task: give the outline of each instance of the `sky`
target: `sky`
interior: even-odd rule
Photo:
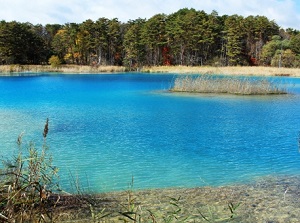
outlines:
[[[139,18],[144,18],[148,19],[155,15],[160,13],[171,14],[183,8],[193,8],[197,10],[203,10],[209,14],[215,9],[220,16],[225,14],[230,15],[237,14],[245,17],[251,15],[255,15],[265,16],[271,20],[274,20],[281,28],[292,28],[300,30],[300,0],[153,0],[149,1],[143,0],[0,0],[0,20],[10,21],[27,22],[34,24],[62,24],[74,22],[81,23],[89,18],[95,21],[100,18],[104,17],[109,19],[118,18],[120,22],[125,22]]]

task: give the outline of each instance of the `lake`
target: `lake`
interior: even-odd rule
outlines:
[[[23,131],[25,144],[34,141],[38,147],[42,142],[42,134],[46,118],[49,118],[49,132],[47,140],[55,165],[59,168],[60,181],[63,188],[71,190],[72,181],[76,178],[85,190],[99,192],[121,190],[127,189],[134,176],[134,189],[178,187],[217,186],[250,182],[264,176],[295,176],[300,174],[300,156],[298,148],[298,137],[300,129],[300,79],[284,77],[272,79],[288,84],[289,95],[253,96],[186,94],[172,93],[168,92],[176,74],[152,74],[127,73],[96,75],[92,74],[74,75],[52,74],[41,74],[34,76],[0,77],[0,134],[1,156],[5,158],[10,157],[16,149],[16,138]]]

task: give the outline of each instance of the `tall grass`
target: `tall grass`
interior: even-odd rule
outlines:
[[[279,94],[286,94],[287,90],[279,85],[267,79],[263,78],[236,77],[218,77],[210,75],[199,75],[197,76],[190,76],[178,77],[175,79],[173,87],[172,86],[171,91],[176,92],[206,93],[228,94],[247,95],[256,95]]]
[[[56,181],[57,173],[58,169],[52,165],[52,159],[48,152],[48,147],[46,144],[46,139],[48,132],[48,118],[43,132],[44,142],[41,149],[37,149],[33,143],[30,143],[27,149],[22,149],[22,133],[18,138],[17,142],[18,146],[18,153],[11,160],[3,161],[4,168],[0,170],[0,222],[52,222],[54,210],[58,201],[49,199],[54,190],[58,189],[58,185]]]

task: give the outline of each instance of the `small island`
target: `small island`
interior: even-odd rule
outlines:
[[[238,77],[228,76],[224,77],[219,77],[211,75],[197,75],[195,76],[185,76],[177,77],[174,82],[174,86],[169,90],[172,92],[177,92],[200,93],[227,94],[244,95],[262,95],[287,94],[287,90],[283,87],[278,84],[273,82],[268,79],[264,78],[260,78]]]

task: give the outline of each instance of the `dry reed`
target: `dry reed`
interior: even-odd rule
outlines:
[[[152,67],[144,67],[139,71],[150,73],[162,73],[195,74],[216,74],[236,76],[240,75],[255,76],[287,76],[300,77],[300,68],[288,68],[266,67],[220,67],[198,66],[193,67],[181,66],[154,66]],[[11,75],[12,73],[29,72],[37,73],[40,72],[57,72],[74,74],[79,73],[108,73],[125,72],[127,71],[126,67],[122,66],[94,66],[72,65],[61,65],[57,67],[53,67],[49,65],[20,65],[0,65],[0,75]]]
[[[221,67],[199,66],[192,67],[182,66],[155,66],[153,67],[145,67],[141,70],[144,72],[155,73],[175,73],[182,74],[180,73],[187,74],[205,74],[226,75],[237,76],[241,75],[252,76],[287,76],[300,77],[300,68],[288,68],[266,67],[257,66],[253,67],[248,66],[240,67]]]
[[[2,75],[11,75],[12,73],[29,72],[35,73],[44,72],[52,72],[71,73],[69,74],[76,73],[107,73],[124,72],[126,71],[125,67],[119,66],[92,66],[70,65],[62,65],[57,67],[53,67],[49,65],[1,65],[0,68],[0,73],[2,73]]]
[[[284,88],[279,86],[273,82],[269,80],[260,78],[258,79],[243,77],[219,77],[208,75],[199,75],[195,77],[193,76],[177,77],[174,82],[174,85],[171,91],[176,92],[206,93],[228,94],[247,95],[256,95],[279,94],[286,94],[287,92]]]

